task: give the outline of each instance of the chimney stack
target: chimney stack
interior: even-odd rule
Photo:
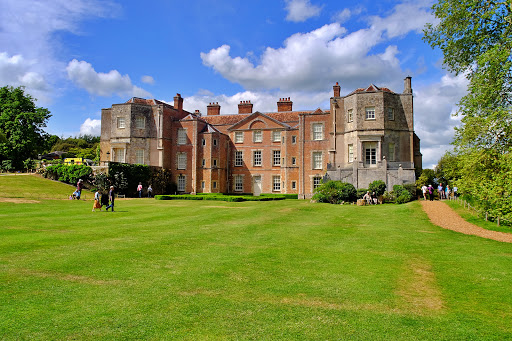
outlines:
[[[180,112],[182,112],[183,108],[183,99],[179,93],[178,92],[174,98],[174,109],[175,109]]]
[[[209,103],[208,107],[207,105],[207,116],[216,115],[220,115],[220,108],[221,108],[217,101],[212,103]]]
[[[340,97],[340,87],[338,83],[338,82],[335,83],[337,84],[333,86],[334,97]]]
[[[240,103],[238,106],[238,113],[241,114],[251,114],[253,109],[253,104],[249,101],[240,101]]]
[[[200,111],[201,110],[197,110],[196,108],[195,113],[195,115],[199,117],[203,116],[202,115]]]
[[[411,79],[410,75],[409,77],[408,75],[404,80],[404,94],[412,94]]]
[[[279,98],[281,99],[277,102],[278,112],[292,111],[292,107],[293,103],[290,99],[290,97],[286,98]]]

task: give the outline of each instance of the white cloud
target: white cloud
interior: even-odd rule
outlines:
[[[457,104],[466,93],[468,82],[467,78],[463,75],[454,76],[447,74],[442,77],[440,81],[415,90],[414,106],[415,114],[415,132],[421,140],[421,151],[423,155],[424,168],[430,168],[437,163],[445,151],[452,148],[451,143],[454,137],[454,128],[460,125],[460,117],[453,116],[457,111]]]
[[[429,0],[423,1],[407,2],[396,5],[389,16],[382,18],[383,17],[374,16],[369,19],[372,26],[386,32],[387,37],[391,38],[403,36],[410,32],[421,33],[424,27],[427,22],[435,22],[435,18],[431,12],[431,1]]]
[[[294,22],[303,22],[312,17],[319,16],[322,9],[322,7],[311,4],[309,0],[286,0],[286,6],[285,8],[287,12],[286,20]]]
[[[91,94],[102,96],[111,96],[115,94],[119,96],[151,97],[151,94],[143,89],[133,85],[129,76],[127,75],[122,75],[116,70],[112,70],[107,73],[96,72],[90,63],[73,59],[68,65],[66,69],[69,79],[79,86],[85,89]]]
[[[95,119],[87,118],[84,122],[80,127],[80,134],[83,135],[90,135],[97,136],[101,135],[101,120],[97,119]]]
[[[113,13],[119,13],[121,8],[110,1],[90,0],[54,0],[50,1],[30,0],[1,0],[0,5],[0,45],[7,54],[11,56],[6,58],[18,58],[18,65],[13,65],[16,60],[10,60],[8,66],[3,55],[1,63],[3,68],[0,83],[4,84],[25,85],[29,93],[40,99],[53,96],[52,87],[57,81],[64,79],[65,62],[59,59],[63,48],[55,37],[54,32],[70,32],[76,34],[80,33],[80,25],[84,19],[94,17],[111,17]]]
[[[152,85],[156,82],[155,81],[153,77],[148,75],[146,75],[141,77],[141,81],[144,83]]]
[[[346,8],[336,13],[332,16],[332,21],[334,22],[343,23],[347,21],[352,17],[356,15],[358,15],[363,11],[363,7],[358,7],[356,8],[351,10],[351,9]]]
[[[254,64],[248,57],[230,57],[230,45],[223,45],[206,53],[201,53],[203,64],[212,68],[228,80],[237,83],[250,90],[271,89],[279,89],[289,91],[310,90],[319,91],[324,90],[326,82],[340,81],[342,85],[352,89],[374,82],[378,84],[387,83],[391,79],[401,79],[405,74],[400,65],[400,61],[397,57],[400,52],[396,46],[387,46],[384,53],[372,53],[372,49],[386,42],[387,38],[419,30],[431,17],[423,5],[396,5],[390,16],[383,18],[372,17],[370,26],[347,34],[347,30],[338,23],[329,24],[307,33],[297,33],[287,38],[281,48],[266,48],[260,58],[258,64]],[[408,18],[402,20],[408,24],[403,27],[396,27],[396,16],[408,14]]]
[[[218,102],[221,107],[221,114],[237,114],[239,101],[245,101],[250,100],[253,105],[253,112],[277,112],[277,102],[280,98],[289,97],[293,103],[293,109],[298,110],[302,109],[313,110],[319,108],[329,110],[329,99],[333,94],[329,92],[268,92],[246,91],[237,93],[231,96],[223,95],[216,95],[209,91],[203,89],[195,95],[184,98],[184,109],[193,113],[196,109],[201,111],[203,115],[207,115],[207,105],[212,102]]]

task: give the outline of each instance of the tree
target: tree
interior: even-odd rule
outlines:
[[[44,151],[45,146],[46,134],[43,129],[51,115],[48,109],[36,107],[34,100],[30,95],[26,95],[22,87],[15,88],[7,86],[0,88],[0,131],[4,134],[5,138],[4,142],[0,142],[0,160],[12,160],[12,166],[16,169],[23,169],[23,161],[30,157],[35,158],[40,153]]]
[[[512,118],[511,113],[512,97],[512,4],[510,0],[502,1],[480,0],[440,0],[433,7],[434,14],[440,21],[438,25],[427,24],[424,38],[433,47],[439,47],[443,53],[445,67],[456,74],[466,74],[469,80],[468,94],[459,103],[459,112],[462,116],[462,126],[456,130],[455,145],[464,148],[485,148],[509,153],[512,145]]]
[[[443,51],[444,63],[448,70],[457,74],[465,74],[469,80],[468,93],[459,103],[458,114],[462,116],[460,128],[456,128],[454,159],[442,159],[440,173],[449,180],[451,176],[461,192],[472,199],[475,205],[483,212],[489,212],[496,217],[500,217],[512,221],[512,189],[510,173],[512,164],[512,1],[476,0],[440,0],[432,8],[440,23],[427,25],[424,38],[433,47],[438,47]]]

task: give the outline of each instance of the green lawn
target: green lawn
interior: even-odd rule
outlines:
[[[115,212],[91,212],[92,201],[43,200],[39,204],[0,202],[0,340],[52,339],[59,340],[181,339],[194,340],[230,339],[361,340],[495,340],[512,339],[512,245],[445,230],[431,224],[416,201],[405,205],[339,206],[296,200],[233,203],[212,201],[158,201],[150,199],[117,200]],[[23,177],[32,183],[29,199],[59,196],[61,188],[55,189],[49,180]],[[10,180],[22,178],[0,176],[0,191],[11,187]]]

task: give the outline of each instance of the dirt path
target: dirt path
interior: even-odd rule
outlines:
[[[421,202],[423,209],[429,217],[432,223],[443,228],[470,235],[473,235],[498,241],[503,242],[512,243],[512,233],[506,233],[487,230],[470,223],[461,218],[458,214],[445,203],[441,201],[422,201]]]

